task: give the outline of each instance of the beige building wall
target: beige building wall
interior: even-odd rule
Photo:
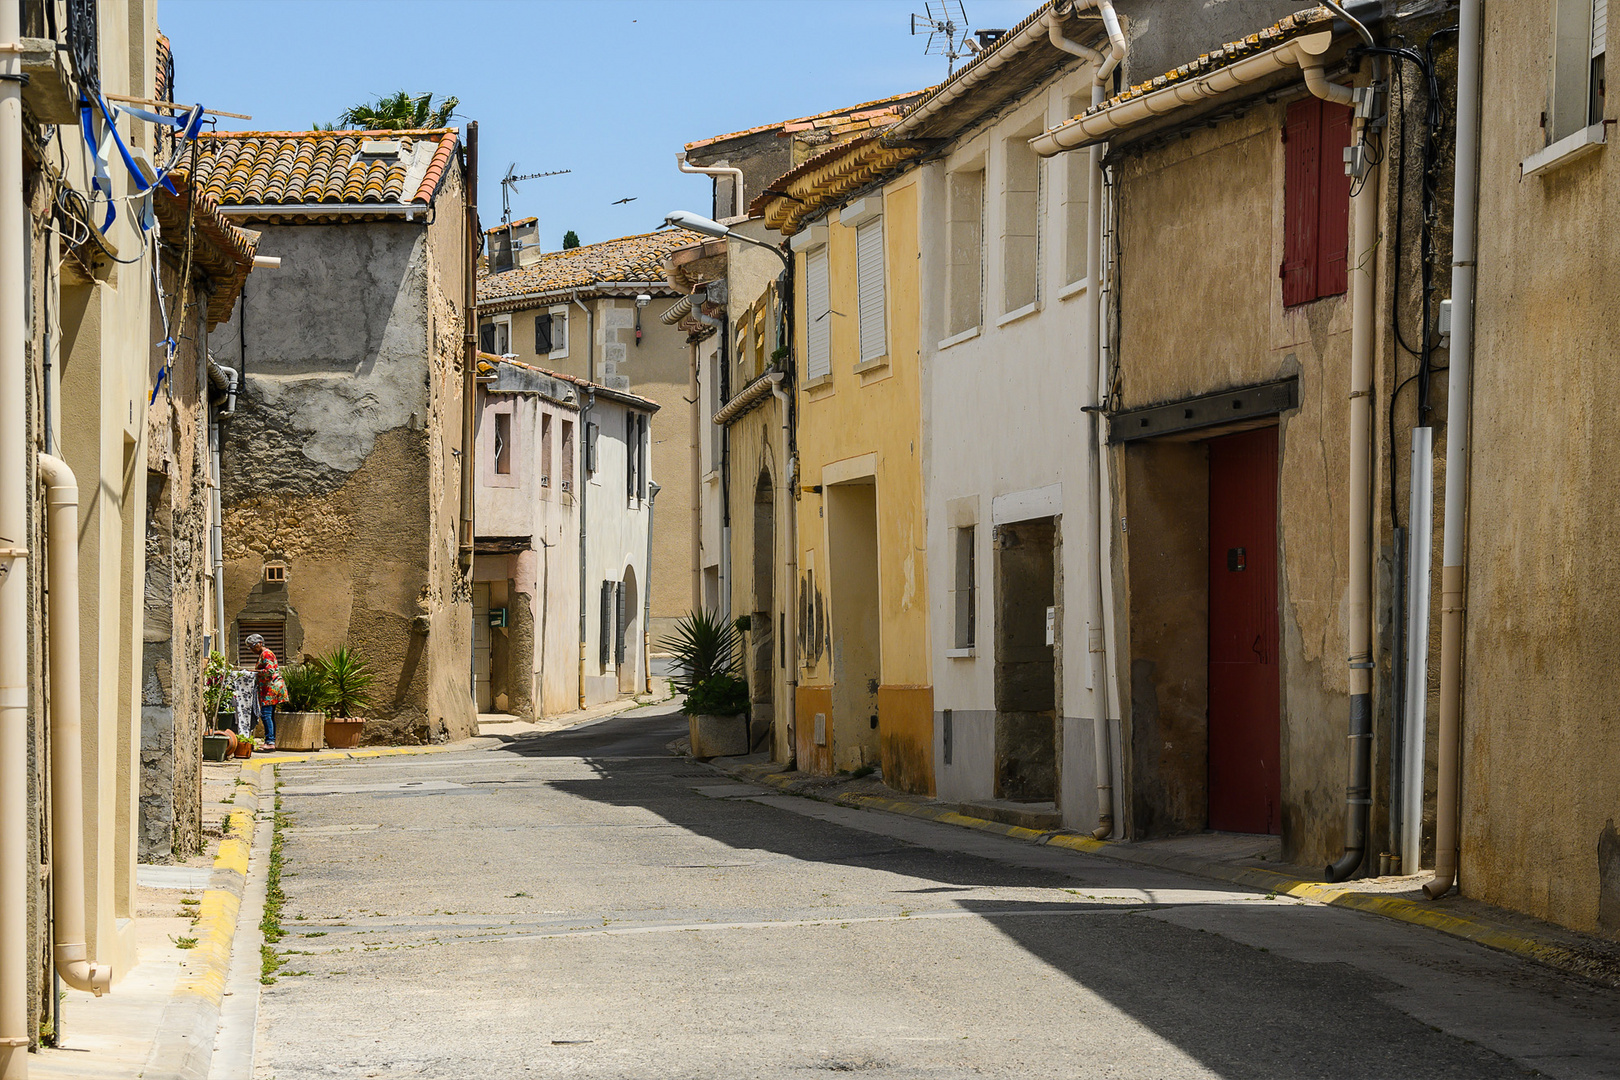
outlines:
[[[1620,728],[1613,719],[1620,641],[1613,614],[1620,601],[1620,566],[1614,553],[1620,513],[1614,494],[1620,459],[1612,422],[1620,407],[1620,313],[1612,283],[1620,251],[1613,210],[1620,202],[1620,163],[1606,146],[1535,176],[1520,178],[1520,162],[1547,145],[1540,118],[1550,106],[1551,4],[1485,4],[1478,262],[1467,573],[1460,887],[1464,894],[1586,931],[1620,936]]]

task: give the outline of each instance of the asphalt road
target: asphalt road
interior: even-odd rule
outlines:
[[[1466,1078],[1620,1076],[1620,995],[1442,935],[1377,918],[926,822],[758,791],[664,752],[684,722],[655,708],[574,730],[440,755],[283,767],[287,966],[261,999],[257,1078],[374,1077],[804,1078],[840,1072],[883,1078]]]

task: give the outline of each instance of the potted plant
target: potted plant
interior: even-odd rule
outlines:
[[[277,747],[282,750],[318,750],[324,745],[323,732],[327,699],[327,679],[319,664],[311,662],[285,667],[282,671],[288,697],[276,713]]]
[[[203,735],[202,746],[203,761],[223,762],[230,756],[233,751],[234,736],[227,732],[211,731]]]
[[[660,643],[670,656],[674,673],[671,679],[672,687],[687,696],[681,710],[688,716],[691,752],[697,758],[740,755],[750,752],[749,697],[747,681],[738,672],[737,654],[740,640],[737,626],[707,611],[695,610],[677,622],[674,634]]]
[[[371,705],[370,691],[375,678],[361,654],[346,646],[339,646],[323,657],[314,661],[325,682],[325,706],[328,717],[324,725],[325,742],[329,747],[350,748],[359,746],[365,722],[364,717],[355,715]]]
[[[250,758],[256,745],[256,741],[253,737],[249,736],[238,739],[234,753],[236,758],[243,759]]]
[[[232,683],[233,669],[224,655],[217,650],[212,650],[206,659],[203,675],[203,698],[205,717],[216,731],[227,731],[235,727],[234,687]]]

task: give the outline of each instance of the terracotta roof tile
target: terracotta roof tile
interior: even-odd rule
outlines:
[[[404,202],[429,204],[441,183],[460,139],[456,128],[402,131],[204,132],[198,143],[202,152],[197,167],[200,189],[225,206],[264,206],[329,203],[338,206]],[[397,154],[361,154],[362,143],[368,140],[396,141],[400,146]]]
[[[843,133],[852,122],[864,120],[891,123],[899,118],[907,108],[931,91],[923,90],[909,92],[790,120],[765,124],[744,130],[711,137],[686,144],[685,149],[689,152],[732,139],[774,131],[786,135],[808,130],[831,131],[835,136]]]
[[[655,412],[662,407],[658,402],[627,391],[618,390],[571,375],[490,353],[478,351],[476,369],[478,375],[492,375],[497,365],[504,364],[517,368],[532,371],[583,388],[591,389],[599,396],[603,396]]]
[[[576,288],[586,288],[598,283],[664,281],[663,259],[671,251],[704,239],[696,234],[678,228],[630,236],[541,255],[537,263],[492,274],[483,265],[478,269],[477,298],[480,306],[531,294]]]

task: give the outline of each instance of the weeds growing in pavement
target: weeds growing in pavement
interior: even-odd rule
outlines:
[[[275,984],[277,971],[284,962],[273,946],[284,937],[281,921],[285,896],[280,884],[284,859],[284,828],[287,818],[281,811],[282,800],[277,796],[273,819],[273,837],[269,859],[264,913],[260,924],[263,940],[261,947],[261,985]]]
[[[187,950],[196,948],[198,944],[199,938],[192,936],[185,936],[174,939],[175,944],[178,949]]]

